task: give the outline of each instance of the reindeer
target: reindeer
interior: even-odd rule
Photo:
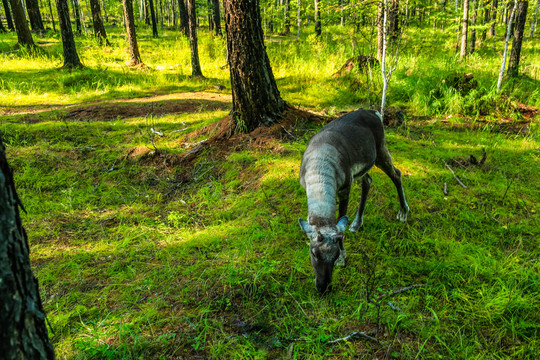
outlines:
[[[400,204],[400,209],[397,215],[398,220],[406,222],[409,211],[401,181],[401,172],[393,166],[391,156],[387,149],[381,115],[375,111],[359,109],[336,119],[325,126],[310,141],[303,156],[300,171],[300,182],[306,191],[308,207],[308,221],[299,218],[300,226],[310,240],[310,255],[316,278],[316,288],[321,294],[331,290],[333,268],[337,260],[344,265],[346,257],[344,245],[344,233],[348,222],[347,211],[351,186],[354,179],[360,179],[362,188],[359,207],[349,230],[354,233],[362,227],[364,210],[372,180],[368,171],[375,165],[386,173],[396,186]],[[336,222],[336,196],[339,200],[339,216]]]

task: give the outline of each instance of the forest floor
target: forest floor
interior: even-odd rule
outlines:
[[[211,92],[191,92],[61,106],[4,108],[0,116],[3,134],[21,197],[28,212],[24,220],[31,244],[33,262],[59,356],[73,359],[130,358],[343,358],[359,356],[369,358],[534,358],[538,355],[539,255],[540,220],[538,216],[540,157],[537,109],[524,106],[520,120],[449,117],[410,117],[400,126],[387,127],[388,146],[404,177],[404,184],[412,212],[407,225],[394,221],[398,205],[392,183],[377,169],[372,170],[373,183],[363,232],[347,235],[348,266],[336,270],[334,292],[322,298],[315,290],[306,241],[295,220],[306,215],[305,195],[297,180],[300,158],[309,138],[332,117],[304,110],[290,110],[282,123],[246,135],[217,137],[227,120],[231,96]],[[349,211],[351,216],[360,189],[355,185]],[[485,162],[471,161],[485,154]]]

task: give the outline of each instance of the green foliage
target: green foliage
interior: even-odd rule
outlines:
[[[61,71],[61,48],[58,35],[50,33],[39,40],[47,44],[40,56],[12,52],[15,34],[0,34],[0,129],[26,213],[23,220],[29,236],[32,261],[40,286],[58,357],[71,359],[260,358],[399,358],[497,358],[538,359],[540,307],[538,188],[540,169],[538,120],[533,120],[524,135],[496,125],[498,120],[519,124],[523,115],[515,110],[523,103],[539,107],[538,44],[531,41],[524,44],[523,77],[505,82],[504,98],[493,90],[500,58],[487,44],[461,64],[456,61],[448,30],[411,27],[390,86],[389,103],[407,111],[408,119],[402,127],[387,129],[387,142],[395,163],[403,173],[405,189],[412,211],[408,224],[395,222],[398,205],[393,184],[380,170],[372,170],[373,186],[366,209],[364,230],[345,234],[349,265],[334,272],[335,292],[323,297],[316,294],[306,240],[296,221],[306,215],[306,197],[297,179],[302,151],[318,127],[300,122],[292,130],[296,141],[280,143],[280,151],[246,149],[219,157],[212,148],[201,151],[193,167],[174,161],[201,139],[187,136],[219,120],[229,112],[228,107],[209,107],[202,99],[181,111],[158,113],[173,102],[184,104],[185,98],[150,98],[157,95],[206,91],[208,97],[217,95],[213,85],[224,84],[229,92],[224,39],[199,32],[201,60],[205,82],[190,78],[189,43],[174,30],[164,29],[156,41],[141,23],[138,32],[145,69],[127,69],[123,30],[120,25],[106,28],[113,46],[102,48],[92,39],[77,36],[77,45],[86,68],[80,71]],[[360,53],[368,56],[370,44],[361,36],[329,21],[320,40],[306,29],[301,39],[269,35],[266,46],[282,96],[290,103],[331,113],[377,103],[381,85],[377,66],[371,75],[356,70],[341,78],[332,77],[347,59]],[[445,165],[463,162],[472,154],[479,158],[484,147],[488,158],[482,166],[451,166],[468,188],[462,188]],[[456,74],[472,74],[478,85],[470,90],[451,83]],[[327,343],[360,330],[378,339],[381,343],[359,338]],[[354,185],[349,213],[358,205],[359,187]],[[422,286],[397,294],[391,293],[414,283]]]

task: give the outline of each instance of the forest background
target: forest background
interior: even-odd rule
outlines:
[[[62,41],[55,4],[37,1],[44,29],[33,29],[30,0],[25,3],[35,46],[21,44],[20,32],[10,31],[7,12],[17,0],[2,2],[0,44],[0,131],[25,211],[22,221],[28,233],[33,270],[39,282],[50,335],[59,358],[79,359],[174,358],[506,358],[535,359],[539,357],[539,200],[540,152],[538,118],[540,103],[540,49],[536,27],[539,3],[482,1],[469,2],[393,1],[386,5],[388,46],[384,66],[389,79],[385,109],[388,147],[401,171],[412,212],[407,225],[393,221],[398,205],[392,183],[376,168],[363,231],[345,238],[350,262],[334,274],[334,292],[323,297],[315,292],[306,239],[296,222],[307,213],[305,194],[297,181],[301,155],[309,140],[324,124],[344,112],[360,107],[380,109],[384,87],[377,29],[385,19],[379,2],[335,1],[260,1],[266,49],[282,98],[303,111],[284,120],[278,131],[261,131],[200,148],[219,129],[215,127],[231,110],[231,91],[223,19],[216,23],[214,1],[195,1],[201,76],[193,76],[192,36],[182,25],[181,2],[145,1],[133,5],[140,61],[134,62],[126,37],[124,8],[120,2],[102,1],[100,12],[107,36],[94,32],[90,0],[69,2],[74,45],[81,64],[66,66],[66,41]],[[516,72],[500,74],[508,35],[509,61],[520,12],[524,7],[522,45]],[[352,201],[359,196],[359,187],[354,187]]]

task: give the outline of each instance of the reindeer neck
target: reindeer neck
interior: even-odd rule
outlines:
[[[335,178],[330,176],[324,176],[320,174],[316,179],[308,179],[306,188],[308,207],[308,222],[312,225],[321,227],[322,226],[332,226],[336,225],[336,191]]]

